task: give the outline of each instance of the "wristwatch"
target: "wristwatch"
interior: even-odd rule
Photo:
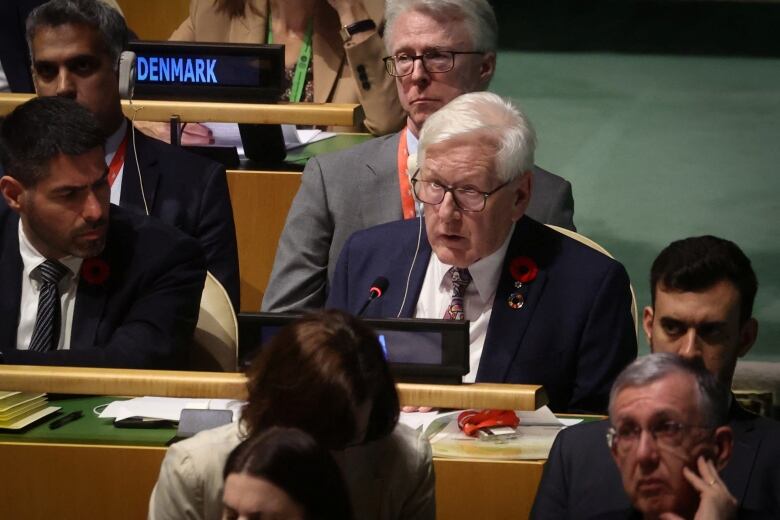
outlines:
[[[371,30],[376,29],[376,25],[374,21],[370,19],[366,19],[341,27],[340,34],[344,43],[349,42],[355,34]]]

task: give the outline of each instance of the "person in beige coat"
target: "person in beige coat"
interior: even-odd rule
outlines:
[[[386,74],[382,58],[386,51],[379,30],[383,18],[384,0],[191,0],[188,17],[171,35],[170,40],[185,41],[239,43],[267,43],[270,35],[273,43],[285,45],[285,66],[290,71],[295,69],[310,21],[312,25],[311,47],[312,53],[310,72],[304,94],[298,101],[309,101],[317,103],[360,103],[366,116],[361,127],[332,127],[337,131],[368,131],[375,135],[385,135],[399,130],[404,124],[405,113],[401,107],[393,78]],[[209,140],[208,130],[201,125],[187,124],[181,139],[184,144],[207,144]],[[168,140],[167,125],[142,125],[145,131],[160,139]]]
[[[422,434],[398,423],[399,403],[394,384],[375,333],[357,319],[337,310],[309,315],[280,331],[261,351],[248,372],[248,403],[243,410],[240,422],[205,431],[171,446],[163,461],[158,479],[150,499],[149,520],[219,519],[222,510],[223,468],[230,452],[242,441],[275,426],[292,427],[303,430],[331,452],[343,474],[356,520],[435,520],[435,485],[430,445]]]

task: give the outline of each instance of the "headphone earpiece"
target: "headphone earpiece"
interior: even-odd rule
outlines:
[[[135,74],[136,54],[131,51],[123,51],[120,55],[118,66],[118,82],[120,98],[123,99],[132,99],[134,90],[135,80]]]

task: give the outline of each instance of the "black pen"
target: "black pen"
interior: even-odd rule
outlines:
[[[53,421],[49,426],[50,429],[57,429],[61,427],[82,417],[83,416],[83,412],[79,410],[70,413]]]

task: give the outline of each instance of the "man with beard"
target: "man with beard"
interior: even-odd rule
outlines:
[[[104,159],[105,135],[94,116],[72,99],[51,97],[36,98],[18,107],[5,119],[0,136],[0,148],[6,173],[0,180],[0,352],[6,363],[124,367],[129,368],[172,368],[180,366],[197,320],[200,297],[205,277],[205,259],[197,242],[173,228],[154,219],[138,216],[109,203],[108,169]]]

